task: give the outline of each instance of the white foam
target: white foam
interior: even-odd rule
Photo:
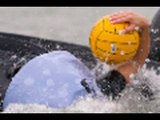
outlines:
[[[146,77],[148,80],[146,82],[152,89],[155,95],[154,94],[155,99],[150,101],[145,99],[140,95],[140,91],[137,88],[138,84],[139,85],[138,81],[140,82],[143,80],[138,80],[137,79],[136,84],[128,85],[127,86],[125,90],[121,93],[121,97],[119,100],[115,101],[109,100],[106,98],[93,98],[89,96],[83,97],[76,101],[71,105],[66,108],[56,109],[58,108],[50,108],[44,105],[32,104],[25,105],[19,104],[10,104],[4,111],[4,113],[36,113],[34,112],[43,113],[159,113],[160,111],[160,76],[155,74],[157,73],[152,69],[153,70],[148,70],[144,69],[140,74],[141,78]],[[64,85],[63,89],[61,93],[62,97],[66,96],[67,98],[67,94],[65,92],[67,88],[67,85]],[[106,68],[107,70],[110,68]]]

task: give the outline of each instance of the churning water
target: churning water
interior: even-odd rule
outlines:
[[[152,70],[146,70],[145,65],[144,67],[138,74],[138,79],[134,79],[132,83],[127,86],[125,90],[121,93],[121,98],[114,101],[109,98],[104,97],[96,98],[90,97],[92,96],[81,97],[71,105],[66,108],[61,109],[53,108],[44,105],[32,104],[25,105],[21,104],[10,104],[4,111],[4,113],[53,113],[151,113],[160,112],[160,80],[160,76],[156,75],[156,71],[151,69]],[[142,96],[140,89],[139,89],[141,84],[145,82],[148,86],[149,85],[152,90],[154,94],[154,98],[150,100]],[[109,70],[109,66],[104,65],[103,67],[107,70]]]

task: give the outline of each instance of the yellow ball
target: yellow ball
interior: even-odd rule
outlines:
[[[128,23],[112,24],[109,19],[109,16],[105,16],[96,22],[96,23],[93,27],[90,34],[90,45],[93,55],[103,62],[105,62],[108,64],[115,64],[130,60],[131,59],[134,57],[138,49],[140,43],[140,39],[139,34],[138,32],[134,30],[128,33],[122,34],[120,34],[120,31],[125,30],[123,29],[129,26],[129,24]]]

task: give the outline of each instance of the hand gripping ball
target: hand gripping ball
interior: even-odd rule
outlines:
[[[120,31],[129,26],[129,23],[112,24],[109,20],[109,16],[105,16],[97,21],[91,30],[90,37],[89,36],[91,50],[94,56],[100,60],[100,61],[105,62],[108,64],[115,64],[130,60],[131,59],[134,57],[138,49],[140,42],[140,40],[139,33],[135,30],[132,31],[124,34],[120,34]]]

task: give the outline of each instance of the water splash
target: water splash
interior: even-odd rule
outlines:
[[[159,32],[159,29],[158,28],[154,29],[152,27],[151,31],[154,35],[155,34]]]
[[[35,104],[21,105],[23,104],[11,104],[2,112],[7,113],[57,113],[159,113],[160,111],[160,80],[160,75],[157,75],[155,70],[153,69],[148,70],[145,66],[144,66],[142,70],[138,73],[137,78],[133,77],[134,79],[132,83],[127,85],[125,90],[121,93],[121,98],[113,101],[108,98],[104,97],[96,98],[90,97],[92,96],[81,97],[70,106],[66,108],[57,109],[55,108],[50,108],[47,106]],[[139,89],[142,83],[146,83],[152,90],[154,94],[154,99],[150,100],[144,97],[141,93],[141,89]],[[92,72],[96,72],[102,75],[102,74],[106,74],[110,69],[110,67],[105,64],[101,63],[99,63]]]

